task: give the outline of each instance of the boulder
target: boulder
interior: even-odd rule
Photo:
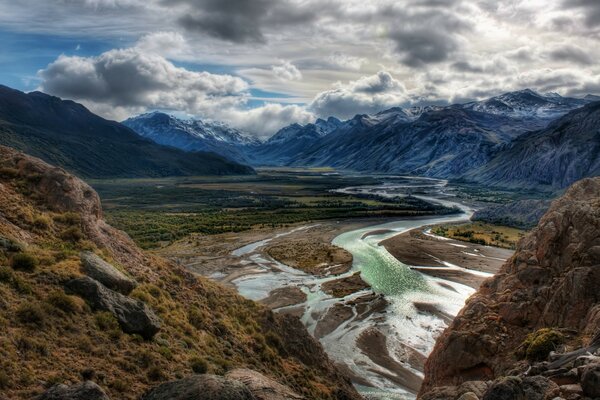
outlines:
[[[137,282],[133,279],[128,277],[116,268],[92,252],[86,251],[81,253],[81,262],[85,274],[101,283],[108,288],[119,292],[127,296],[137,285]]]
[[[256,400],[249,389],[241,382],[231,379],[214,375],[205,374],[203,375],[194,375],[175,381],[164,383],[152,389],[141,397],[141,400]]]
[[[585,395],[592,398],[596,398],[600,397],[600,364],[591,364],[586,366],[581,377],[581,386]]]
[[[478,396],[475,393],[471,392],[467,392],[460,396],[457,400],[479,400]]]
[[[37,398],[37,400],[111,400],[101,387],[91,381],[87,381],[69,386],[62,384],[56,385],[47,390],[47,391]]]
[[[68,291],[85,299],[92,309],[111,312],[117,319],[124,332],[132,334],[138,334],[147,339],[151,339],[159,330],[161,326],[161,322],[155,314],[146,304],[139,300],[132,299],[109,289],[97,281],[88,277],[73,279],[67,282],[66,287]]]
[[[243,383],[257,400],[300,400],[305,398],[297,394],[288,387],[281,384],[272,379],[252,370],[240,368],[239,369],[235,369],[227,373],[226,377]]]
[[[513,376],[497,379],[486,392],[483,397],[483,400],[548,400],[553,399],[559,395],[560,391],[558,385],[544,377],[538,376],[522,378]]]

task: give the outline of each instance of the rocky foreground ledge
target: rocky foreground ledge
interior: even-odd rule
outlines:
[[[555,201],[534,230],[521,240],[513,257],[468,300],[464,308],[439,339],[425,366],[425,379],[418,398],[425,400],[565,399],[570,400],[600,398],[600,244],[600,177],[578,181],[560,198]]]

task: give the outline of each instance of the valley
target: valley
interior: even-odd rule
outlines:
[[[258,301],[277,312],[298,317],[314,337],[320,340],[328,354],[363,394],[375,398],[413,399],[423,377],[423,364],[437,337],[462,306],[466,298],[511,255],[511,251],[452,240],[430,234],[431,227],[468,222],[474,208],[492,204],[490,200],[507,202],[522,197],[522,193],[495,189],[485,190],[450,184],[446,181],[426,178],[348,173],[327,169],[259,169],[257,176],[213,178],[191,177],[173,179],[103,180],[91,181],[99,192],[109,221],[131,234],[133,238],[153,252],[184,266],[188,270],[234,288],[244,297]],[[423,236],[431,242],[403,242],[406,234]],[[215,230],[220,215],[229,223]],[[163,222],[164,226],[146,224],[146,220]],[[159,228],[162,240],[153,239],[158,232]],[[213,230],[201,230],[210,225]]]
[[[501,1],[433,0],[0,0],[0,400],[600,400],[600,65],[600,0]]]
[[[348,194],[334,192],[344,187],[380,183],[383,176],[358,174],[354,173],[342,174],[330,169],[313,169],[290,168],[286,169],[259,169],[257,175],[217,177],[196,177],[141,179],[90,180],[91,185],[99,192],[109,221],[127,232],[144,248],[160,247],[193,233],[212,235],[220,233],[269,230],[317,220],[359,218],[388,218],[457,212],[439,205],[428,203],[416,197],[406,197],[392,199],[367,193]]]

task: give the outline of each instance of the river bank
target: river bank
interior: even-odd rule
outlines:
[[[475,257],[453,242],[436,238],[430,243],[426,225],[467,221],[471,214],[469,207],[443,197],[432,200],[463,210],[460,214],[397,219],[392,221],[379,219],[320,222],[271,231],[267,230],[206,237],[191,237],[167,249],[167,256],[180,262],[194,271],[233,286],[245,297],[261,302],[276,311],[298,316],[312,335],[320,340],[327,353],[365,395],[380,399],[414,399],[422,380],[423,363],[438,336],[460,309],[479,282],[493,273],[507,254],[491,253],[486,249],[466,249],[473,254],[482,253],[481,261]],[[269,250],[296,242],[303,243],[319,242],[338,246],[353,256],[351,268],[336,268],[332,265],[307,272],[278,261],[269,255]],[[385,185],[380,189],[385,193],[395,189]],[[437,190],[444,187],[443,183],[432,185]],[[374,187],[369,187],[370,194],[378,190]],[[436,251],[429,251],[432,244]]]

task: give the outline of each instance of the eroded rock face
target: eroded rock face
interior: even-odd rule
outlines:
[[[124,332],[132,334],[138,334],[147,339],[152,338],[159,330],[161,326],[160,320],[146,304],[138,300],[132,299],[111,290],[107,288],[100,283],[88,277],[69,280],[66,285],[69,291],[84,298],[93,310],[109,311],[116,317]]]
[[[111,400],[101,387],[91,381],[87,381],[69,386],[62,384],[54,386],[37,398],[37,400]]]
[[[241,369],[235,369],[227,373],[226,377],[243,383],[250,391],[256,400],[301,400],[305,398],[297,394],[288,387],[278,383],[272,379],[252,370],[240,368]]]
[[[207,375],[193,375],[180,380],[165,383],[158,386],[142,396],[140,400],[256,400],[249,389],[241,382],[219,376],[205,374]]]
[[[137,285],[136,281],[128,277],[112,265],[108,263],[94,253],[87,251],[80,254],[82,266],[86,274],[87,275],[101,283],[108,288],[120,292],[121,294],[128,295]]]
[[[421,397],[436,387],[456,386],[466,381],[477,380],[491,380],[505,375],[516,363],[514,351],[523,341],[527,334],[544,327],[575,329],[585,343],[596,333],[600,326],[600,202],[600,178],[591,178],[577,182],[560,198],[553,203],[536,228],[520,241],[515,255],[503,266],[497,275],[484,282],[478,292],[472,296],[448,329],[442,334],[426,364],[424,383],[421,390]]]

